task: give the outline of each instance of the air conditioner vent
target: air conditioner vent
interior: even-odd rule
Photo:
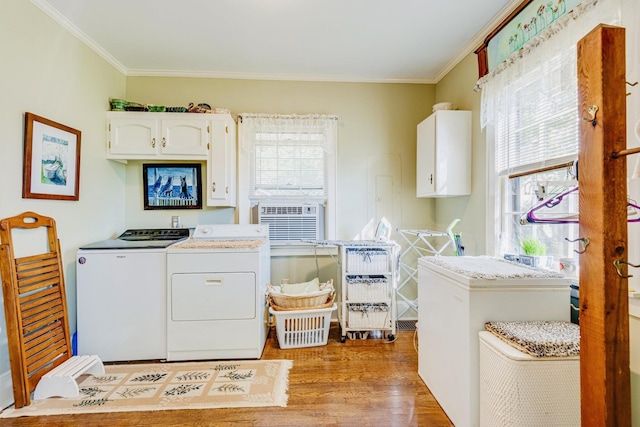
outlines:
[[[269,240],[291,243],[303,240],[322,240],[324,237],[324,221],[323,208],[318,204],[264,204],[260,203],[254,208],[253,223],[265,224],[269,224]]]
[[[260,210],[262,215],[302,215],[303,210],[303,206],[261,206]]]

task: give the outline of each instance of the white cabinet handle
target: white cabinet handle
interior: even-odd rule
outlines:
[[[222,279],[206,279],[204,284],[207,286],[222,286]]]

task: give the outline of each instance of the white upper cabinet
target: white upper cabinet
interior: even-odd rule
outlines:
[[[108,112],[108,136],[107,158],[117,160],[206,160],[206,205],[220,207],[236,207],[236,123],[230,114],[160,113],[122,112]]]
[[[462,196],[471,194],[471,111],[447,110],[438,110],[417,125],[417,146],[416,193],[417,197],[435,197]]]
[[[208,206],[232,207],[236,207],[236,158],[237,154],[236,133],[236,123],[230,115],[226,114],[214,115],[211,124],[211,147],[210,154],[207,164],[207,193],[206,202]]]
[[[173,119],[161,119],[161,137],[160,150],[163,155],[180,155],[182,159],[188,156],[192,156],[200,158],[206,158],[208,152],[207,146],[211,129],[209,120],[203,120],[200,118],[177,118]]]
[[[109,112],[108,117],[108,137],[107,158],[124,160],[135,159],[176,160],[207,160],[211,115],[182,113],[151,113],[129,112]]]

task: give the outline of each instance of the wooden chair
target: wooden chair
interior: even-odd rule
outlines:
[[[0,264],[9,352],[15,403],[16,408],[29,405],[31,392],[35,390],[34,400],[56,395],[62,396],[77,395],[78,389],[75,379],[83,373],[104,373],[104,368],[98,356],[73,357],[68,321],[65,289],[59,242],[57,238],[55,222],[52,218],[44,217],[32,212],[26,212],[20,215],[0,220]],[[14,254],[13,229],[35,229],[41,227],[47,228],[48,252],[41,254],[16,258]]]

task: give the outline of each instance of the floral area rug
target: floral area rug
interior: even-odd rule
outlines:
[[[80,396],[69,398],[53,397],[37,401],[32,400],[29,406],[17,409],[10,407],[0,413],[0,418],[62,414],[74,414],[125,411],[147,411],[158,410],[277,406],[286,407],[288,398],[288,375],[293,362],[289,360],[245,360],[239,361],[225,361],[112,365],[105,365],[105,375],[98,376],[84,375],[78,378]]]

